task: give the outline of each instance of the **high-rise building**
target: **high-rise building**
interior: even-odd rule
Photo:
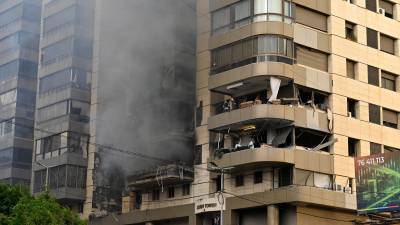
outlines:
[[[195,15],[192,11],[180,10],[188,5],[177,0],[164,1],[152,0],[121,0],[117,1],[101,0],[44,0],[42,12],[42,23],[35,131],[35,150],[33,162],[33,175],[32,190],[35,194],[43,192],[47,187],[60,203],[82,213],[83,217],[97,217],[122,210],[122,195],[126,188],[126,177],[140,170],[156,167],[160,162],[139,155],[155,155],[164,160],[164,164],[177,163],[191,166],[192,150],[194,143],[195,71]],[[191,174],[187,182],[194,180]]]
[[[33,141],[32,142],[35,105],[38,53],[40,24],[41,0],[4,0],[0,2],[0,181],[12,185],[21,185],[29,186],[31,175],[31,168]]]
[[[191,12],[197,15],[197,80],[196,140],[193,182],[187,185],[191,176],[182,169],[160,167],[155,170],[133,176],[129,185],[133,191],[125,198],[122,216],[109,216],[93,224],[164,224],[217,225],[221,222],[220,209],[223,213],[224,225],[352,224],[357,217],[354,157],[399,150],[400,54],[400,6],[398,1],[380,0],[210,0],[198,0],[196,9]]]
[[[94,0],[44,0],[42,8],[40,54],[38,78],[35,132],[35,151],[33,155],[33,181],[31,186],[34,194],[42,192],[47,186],[58,201],[78,212],[82,212],[85,198],[86,177],[89,135],[92,58],[94,10]]]

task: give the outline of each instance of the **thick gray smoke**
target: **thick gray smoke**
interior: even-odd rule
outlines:
[[[92,83],[99,86],[96,94],[98,99],[96,112],[97,118],[91,118],[97,121],[96,132],[96,139],[98,143],[178,162],[191,163],[193,144],[193,128],[195,89],[195,14],[193,0],[101,0],[101,7],[99,34],[99,40],[98,78]],[[136,171],[158,165],[160,162],[105,150],[101,155],[101,167],[103,171],[120,166],[128,175]]]

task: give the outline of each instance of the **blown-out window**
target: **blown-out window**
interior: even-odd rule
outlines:
[[[279,21],[291,24],[293,20],[294,5],[288,0],[243,0],[238,2],[224,8],[216,10],[212,14],[212,24],[213,34],[217,34],[226,32],[232,29],[242,26],[251,22],[252,21],[256,22],[261,21]]]
[[[293,62],[293,44],[292,40],[276,35],[262,35],[242,40],[226,46],[221,47],[212,51],[212,67],[211,71],[213,74],[218,73],[249,64],[256,62],[269,61],[282,62],[292,64]]]

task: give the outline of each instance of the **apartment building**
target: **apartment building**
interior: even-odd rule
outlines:
[[[85,198],[86,177],[89,135],[92,57],[94,9],[94,1],[88,0],[44,0],[42,6],[40,44],[40,50],[36,106],[35,137],[35,150],[33,154],[32,193],[37,194],[45,190],[46,186],[59,202],[78,212],[82,212]]]
[[[223,225],[353,224],[353,220],[363,220],[357,214],[354,162],[354,157],[400,150],[399,138],[400,86],[399,74],[400,2],[393,0],[198,0],[196,9],[197,21],[196,140],[193,181],[188,187],[188,176],[176,176],[177,171],[160,168],[133,178],[130,184],[133,191],[124,200],[123,215],[116,217],[107,217],[92,224],[190,224],[213,225],[220,224],[220,210],[223,209]],[[160,175],[160,169],[166,173]]]
[[[34,118],[36,89],[37,69],[41,7],[40,0],[4,0],[0,2],[0,118],[0,181],[8,184],[29,186],[31,175],[31,164],[33,143],[32,139]]]

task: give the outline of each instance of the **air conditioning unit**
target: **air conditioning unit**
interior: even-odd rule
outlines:
[[[336,184],[335,187],[335,191],[342,192],[343,192],[343,189],[342,185],[338,184]]]
[[[385,9],[381,8],[378,8],[378,13],[384,15],[385,15]]]

